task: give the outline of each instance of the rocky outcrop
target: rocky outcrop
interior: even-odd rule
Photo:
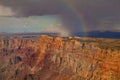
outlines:
[[[120,40],[100,39],[87,38],[73,37],[64,37],[66,38],[59,37],[55,37],[44,35],[43,35],[39,37],[41,38],[35,39],[31,39],[18,38],[5,38],[5,37],[0,39],[0,66],[0,80],[119,80],[120,78],[120,52],[119,45],[118,44],[116,49],[116,45],[111,47],[105,44],[110,41],[112,42],[116,42]]]

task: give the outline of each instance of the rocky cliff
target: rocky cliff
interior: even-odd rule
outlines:
[[[44,35],[43,35],[36,39],[28,38],[23,38],[19,37],[15,38],[9,37],[0,37],[0,80],[120,80],[120,53],[120,43],[119,39],[100,39],[90,38],[70,37],[55,37]]]

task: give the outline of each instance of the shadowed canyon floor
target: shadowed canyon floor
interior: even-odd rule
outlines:
[[[1,36],[0,39],[0,80],[120,80],[120,39],[91,38],[71,37],[55,37],[44,35],[41,36],[36,38],[32,38],[5,36]]]

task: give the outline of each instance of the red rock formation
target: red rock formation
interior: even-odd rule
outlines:
[[[69,38],[55,37],[44,35],[38,39],[34,39],[14,38],[4,38],[0,39],[0,65],[1,63],[0,67],[0,80],[50,80],[119,80],[120,78],[120,51],[118,48],[120,45],[115,46],[109,47],[106,42],[108,41],[113,43],[114,41],[116,42],[120,40],[99,39],[85,38],[73,37]],[[106,48],[100,48],[102,47],[100,46],[104,47]]]

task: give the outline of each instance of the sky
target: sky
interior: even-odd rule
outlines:
[[[77,32],[91,31],[96,30],[103,30],[101,31],[108,30],[120,30],[120,0],[0,0],[0,32],[60,32],[64,33],[69,34]]]

